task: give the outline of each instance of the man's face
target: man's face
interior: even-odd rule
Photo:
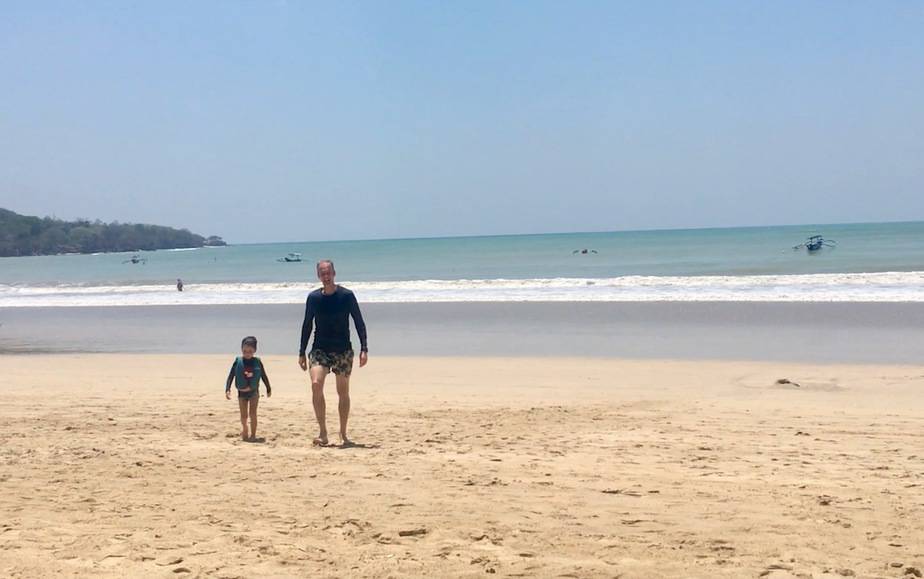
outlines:
[[[317,269],[318,279],[325,285],[333,282],[335,275],[335,273],[330,263],[322,263]]]

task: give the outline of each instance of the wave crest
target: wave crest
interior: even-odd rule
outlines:
[[[365,303],[476,302],[519,302],[542,301],[572,302],[697,301],[842,302],[924,302],[924,272],[887,272],[881,273],[748,276],[629,276],[610,278],[559,278],[440,280],[344,282]],[[0,307],[46,307],[250,304],[283,304],[304,303],[307,292],[317,286],[292,283],[188,283],[181,294],[171,284],[159,285],[64,285],[42,286],[0,285]]]

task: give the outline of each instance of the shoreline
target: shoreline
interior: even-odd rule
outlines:
[[[918,363],[924,359],[924,303],[643,302],[528,302],[463,303],[361,304],[369,332],[370,356],[432,356],[436,355],[514,357],[669,358],[700,360],[752,360],[829,363]],[[300,305],[210,305],[63,308],[0,308],[0,354],[30,353],[39,354],[98,352],[152,353],[220,353],[238,350],[241,335],[257,335],[261,354],[296,356],[304,306]]]

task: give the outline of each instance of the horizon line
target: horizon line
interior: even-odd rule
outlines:
[[[327,239],[276,241],[244,242],[240,243],[225,241],[230,245],[261,245],[291,243],[341,243],[362,242],[463,239],[470,239],[504,237],[521,237],[555,235],[569,235],[619,233],[643,233],[666,232],[721,230],[734,229],[754,229],[788,227],[813,227],[867,225],[905,224],[924,223],[924,219],[913,219],[896,221],[859,221],[828,223],[805,223],[758,225],[724,226],[701,226],[664,228],[660,227],[618,230],[555,231],[551,232],[475,234],[443,235],[400,237],[375,237],[355,239]]]

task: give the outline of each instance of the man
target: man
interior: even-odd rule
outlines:
[[[335,269],[332,260],[323,260],[318,262],[316,267],[318,278],[322,283],[322,288],[312,291],[307,298],[305,317],[303,322],[298,363],[303,371],[310,369],[313,407],[320,429],[319,436],[313,440],[314,445],[323,446],[329,445],[326,423],[326,403],[323,391],[326,377],[332,370],[336,377],[336,386],[339,399],[340,436],[343,446],[349,446],[351,442],[347,435],[347,425],[350,408],[349,384],[354,354],[350,339],[349,318],[352,317],[361,345],[359,366],[364,367],[368,359],[366,328],[357,302],[353,292],[335,283]],[[315,327],[314,343],[307,359],[305,354],[313,322]]]

